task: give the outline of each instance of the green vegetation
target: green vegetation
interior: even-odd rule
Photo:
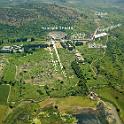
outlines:
[[[0,7],[0,13],[1,17],[0,19],[1,23],[0,27],[2,30],[0,37],[4,38],[9,37],[15,37],[15,35],[20,37],[27,36],[39,36],[39,37],[44,35],[44,30],[43,32],[42,27],[46,26],[54,26],[58,24],[58,27],[60,23],[62,25],[64,24],[65,26],[69,24],[71,26],[74,21],[78,19],[79,16],[80,18],[80,14],[75,11],[75,10],[64,7],[61,7],[56,5],[50,4],[52,5],[46,4],[40,4],[34,3],[36,4],[30,3],[25,4],[27,5],[23,4],[8,8],[3,7],[5,8]],[[15,20],[16,20],[14,23],[12,22]],[[8,18],[5,17],[8,16]],[[60,18],[61,15],[61,20]],[[34,22],[35,19],[35,24]]]
[[[87,107],[91,107],[95,108],[97,103],[95,102],[97,101],[92,101],[86,97],[68,97],[64,98],[51,98],[45,99],[45,100],[38,103],[36,103],[24,102],[18,105],[17,105],[15,109],[13,109],[13,112],[9,114],[9,116],[5,119],[4,123],[8,124],[19,123],[37,123],[35,124],[43,123],[48,124],[53,123],[60,124],[72,124],[76,122],[77,122],[76,118],[72,116],[73,115],[69,113],[78,113],[76,106]]]
[[[0,105],[6,105],[7,103],[7,99],[9,94],[10,88],[8,85],[0,85]]]
[[[66,112],[72,111],[68,109],[70,108],[68,107],[73,106],[88,107],[92,107],[95,108],[97,104],[97,101],[93,101],[88,98],[85,96],[69,96],[71,97],[60,98],[56,99],[56,103],[59,107],[60,106],[61,111]]]
[[[9,82],[15,80],[16,68],[14,63],[9,63],[11,62],[7,63],[5,69],[4,68],[4,73],[3,80],[7,82]]]
[[[0,105],[0,124],[3,124],[3,122],[6,117],[8,111],[8,107],[4,105]]]
[[[13,6],[13,1],[9,7],[8,6],[4,7],[0,4],[0,49],[4,46],[21,45],[27,46],[29,45],[48,44],[49,48],[28,49],[28,47],[24,47],[28,52],[21,53],[1,54],[0,67],[0,124],[5,118],[5,124],[21,124],[30,123],[41,124],[39,123],[47,124],[51,123],[62,124],[70,124],[78,122],[72,115],[72,114],[78,111],[78,107],[84,108],[86,107],[95,108],[98,101],[89,99],[90,95],[88,94],[92,91],[98,94],[102,100],[112,103],[116,108],[122,120],[124,121],[124,101],[123,103],[124,96],[124,48],[124,28],[123,24],[124,16],[122,6],[117,6],[120,4],[111,4],[107,2],[107,5],[100,1],[96,4],[93,0],[89,5],[89,1],[84,1],[84,6],[79,4],[83,2],[79,0],[79,3],[72,1],[76,4],[59,1],[58,4],[63,3],[64,6],[53,4],[46,4],[38,2],[20,3],[16,1]],[[64,49],[59,46],[59,39],[56,44],[63,69],[61,68],[55,51],[50,42],[46,36],[50,29],[44,29],[41,27],[51,27],[53,26],[72,26],[74,30],[61,30],[68,34],[67,41],[68,47],[73,45],[73,50]],[[94,40],[90,44],[94,43],[99,44],[107,45],[107,48],[89,48],[89,43],[86,44],[80,43],[76,47],[69,35],[84,34],[85,32],[85,39],[90,38],[96,29],[97,28],[104,28],[118,23],[122,23],[121,27],[108,31],[109,36]],[[78,51],[84,59],[84,63],[77,62],[75,52]],[[95,11],[108,12],[108,16],[96,16]],[[8,111],[8,105],[11,110],[6,119],[6,111]],[[27,42],[28,38],[33,38],[31,42]],[[77,11],[71,7],[78,7]],[[65,6],[65,3],[70,6],[69,7]],[[11,85],[11,92],[9,93]]]

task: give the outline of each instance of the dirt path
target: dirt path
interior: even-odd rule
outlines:
[[[15,65],[16,69],[15,78],[16,81],[18,73],[17,72],[17,65]]]
[[[9,99],[11,94],[11,85],[9,84],[5,84],[8,85],[10,89],[9,92],[7,99],[7,103],[9,103]]]
[[[55,51],[59,64],[62,72],[65,78],[66,76],[67,78],[67,75],[63,69],[63,65],[62,65],[58,51],[56,47],[55,41],[52,39],[51,40],[52,45],[53,43],[53,47]]]
[[[53,55],[51,48],[49,48],[49,52],[51,56],[51,58],[55,72],[57,72],[57,66],[55,61]]]

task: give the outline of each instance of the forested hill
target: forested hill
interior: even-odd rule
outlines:
[[[21,26],[25,23],[29,23],[28,22],[33,20],[38,21],[42,20],[42,23],[46,22],[51,23],[56,23],[56,24],[61,22],[62,23],[73,23],[78,20],[79,20],[84,16],[75,10],[71,8],[64,7],[52,4],[34,4],[30,3],[32,4],[24,4],[8,7],[1,7],[0,10],[0,22],[1,24],[5,24],[17,26]]]
[[[54,4],[43,3],[39,3],[35,2],[37,3],[29,3],[25,4],[23,3],[16,5],[12,5],[4,7],[0,7],[0,28],[1,30],[0,37],[7,37],[3,34],[5,34],[10,37],[11,36],[21,35],[22,33],[26,35],[27,34],[33,35],[38,34],[41,35],[42,31],[42,27],[47,26],[45,27],[52,26],[73,26],[78,22],[80,22],[85,19],[88,18],[86,14],[85,16],[85,13],[79,12],[75,9],[70,7],[62,6]],[[40,31],[40,34],[39,33]]]
[[[8,37],[28,35],[34,35],[41,36],[42,33],[45,33],[41,30],[43,26],[51,27],[52,26],[73,26],[76,31],[86,31],[86,33],[89,29],[94,32],[95,28],[96,28],[93,20],[94,16],[92,10],[99,8],[107,11],[108,9],[112,11],[113,13],[113,9],[115,12],[115,7],[117,8],[116,11],[118,11],[118,8],[121,13],[123,12],[123,5],[124,4],[120,4],[122,7],[117,7],[118,4],[113,4],[116,2],[123,2],[123,0],[73,0],[0,0],[0,28],[1,32],[0,33],[0,37]],[[107,3],[109,3],[113,5],[114,6],[111,6]],[[107,5],[108,5],[110,6],[106,6]]]
[[[50,3],[65,4],[69,3],[72,4],[80,4],[78,3],[82,4],[93,5],[91,4],[105,3],[103,4],[108,3],[124,3],[124,0],[0,0],[0,4],[3,5],[8,5],[6,4],[10,5],[14,5],[24,3],[38,2],[39,4],[39,2]]]

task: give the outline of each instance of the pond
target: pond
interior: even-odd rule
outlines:
[[[85,110],[81,110],[83,111],[78,114],[73,115],[77,118],[78,122],[77,124],[107,124],[106,120],[104,119],[106,118],[101,118],[101,117],[98,113],[97,111],[89,109]]]

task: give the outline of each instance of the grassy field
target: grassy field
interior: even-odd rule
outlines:
[[[75,81],[76,82],[79,80],[75,78],[66,78],[64,79],[59,66],[58,62],[56,62],[57,66],[57,72],[55,72],[54,68],[49,51],[46,49],[41,49],[36,51],[32,54],[28,54],[25,56],[18,55],[18,54],[10,56],[11,63],[10,64],[14,65],[10,68],[7,69],[10,71],[6,71],[6,78],[7,78],[7,74],[10,74],[8,72],[12,71],[11,68],[16,65],[17,66],[16,71],[16,79],[18,80],[16,84],[12,87],[10,98],[11,101],[17,101],[23,99],[33,99],[37,100],[38,99],[42,99],[42,97],[46,96],[46,93],[43,86],[45,85],[49,85],[50,90],[54,89],[58,89],[53,91],[52,91],[51,95],[54,96],[56,95],[63,96],[66,90],[66,88],[72,85],[75,85]],[[67,66],[65,70],[68,74],[68,77],[73,75],[73,70],[72,70],[69,62],[70,58],[66,63],[66,64],[63,62],[64,60],[62,57],[62,64],[63,64]],[[60,81],[64,81],[64,86],[63,84],[64,89],[60,91]],[[55,58],[56,61],[57,59],[55,54],[53,51],[53,54]],[[60,54],[62,53],[62,56],[64,53],[64,48]],[[20,80],[22,80],[26,83],[20,83]],[[40,95],[38,91],[38,89],[41,93]],[[70,56],[70,54],[68,55],[67,53],[65,54],[69,56]],[[43,85],[42,86],[38,86],[41,85]]]
[[[41,49],[37,51],[35,51],[31,56],[30,54],[25,56],[20,57],[16,57],[17,59],[15,60],[18,67],[17,72],[17,79],[19,79],[23,78],[27,84],[28,83],[40,84],[53,83],[56,79],[57,81],[56,73],[55,71],[54,70],[53,63],[51,62],[51,58],[50,54],[48,50]],[[58,77],[60,76],[61,78],[61,73],[59,72],[57,74],[59,75]]]
[[[14,63],[10,62],[8,63],[7,63],[4,69],[3,76],[4,74],[4,80],[9,82],[10,81],[16,80],[15,79],[16,67]]]
[[[10,89],[11,88],[7,85],[0,85],[0,124],[4,124],[2,122],[5,118],[8,110],[7,101],[8,96]]]
[[[72,97],[57,98],[51,98],[51,99],[49,98],[45,100],[44,101],[39,103],[39,104],[41,108],[44,107],[51,105],[49,104],[54,104],[58,106],[60,112],[65,113],[70,112],[74,112],[73,110],[75,109],[72,109],[76,107],[89,108],[87,107],[95,108],[97,103],[97,101],[93,101],[88,98],[89,97],[77,96],[70,96]]]
[[[7,100],[10,89],[11,88],[7,85],[0,85],[0,104],[7,104]]]
[[[0,124],[3,124],[3,120],[5,119],[8,109],[8,107],[3,105],[0,105]]]
[[[23,99],[25,100],[29,99],[38,100],[44,99],[44,98],[46,95],[44,88],[44,87],[36,85],[28,84],[23,84],[23,87],[22,87],[17,83],[13,88],[12,86],[10,98],[9,100],[12,101],[17,102]],[[38,90],[42,92],[42,94],[39,93]]]
[[[32,54],[27,54],[26,56],[22,56],[17,54],[13,55],[12,54],[10,58],[11,60],[11,64],[15,65],[17,66],[16,71],[16,79],[18,80],[16,84],[12,88],[10,99],[12,101],[17,101],[23,99],[39,99],[47,95],[46,94],[46,93],[43,86],[47,84],[49,87],[50,95],[53,96],[65,96],[67,92],[67,89],[73,86],[73,88],[78,81],[78,79],[74,73],[71,67],[71,60],[72,62],[75,58],[74,54],[69,52],[68,50],[62,49],[58,49],[60,56],[62,64],[63,64],[65,69],[63,70],[66,72],[67,76],[67,78],[64,78],[64,76],[61,71],[59,63],[57,62],[57,58],[55,53],[53,49],[52,53],[53,52],[54,59],[56,62],[57,71],[54,70],[54,68],[50,54],[48,49],[41,49],[36,51]],[[19,83],[21,79],[22,80],[26,83]],[[38,93],[38,90],[40,90],[41,94]],[[69,59],[65,59],[65,57],[67,58]],[[10,72],[12,67],[10,68]],[[38,85],[42,85],[41,87]],[[62,81],[62,85],[61,83]]]
[[[60,98],[56,99],[56,100],[59,105],[63,105],[67,106],[65,105],[70,106],[74,106],[87,107],[94,107],[95,109],[96,105],[96,101],[94,101],[85,96],[69,96],[71,97]]]

